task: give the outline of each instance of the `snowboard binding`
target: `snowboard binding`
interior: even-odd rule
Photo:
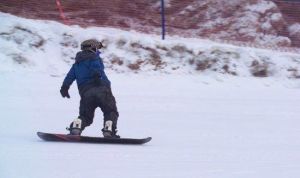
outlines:
[[[120,138],[120,136],[116,134],[117,132],[116,128],[113,126],[113,122],[110,120],[106,121],[104,124],[104,128],[102,130],[103,136],[106,138]]]
[[[69,128],[65,128],[70,132],[69,135],[76,135],[80,136],[82,132],[83,128],[82,130],[82,120],[79,118],[76,119],[71,123]]]

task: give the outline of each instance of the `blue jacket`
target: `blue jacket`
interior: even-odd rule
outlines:
[[[79,91],[81,93],[94,85],[96,79],[100,79],[101,83],[110,87],[111,84],[104,71],[104,65],[102,60],[99,55],[100,55],[100,52],[94,53],[90,51],[81,51],[76,54],[75,62],[72,66],[65,78],[63,82],[63,86],[71,87],[69,86],[76,80]]]

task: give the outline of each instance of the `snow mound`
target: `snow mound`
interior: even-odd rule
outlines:
[[[73,63],[75,54],[79,50],[81,41],[90,38],[95,38],[103,42],[105,46],[101,54],[107,68],[116,72],[152,73],[156,72],[172,74],[174,73],[181,74],[200,74],[211,75],[220,74],[238,76],[272,77],[295,78],[300,78],[300,55],[291,53],[282,53],[260,49],[240,47],[212,42],[208,40],[203,40],[188,38],[179,38],[173,37],[163,41],[157,35],[148,35],[131,31],[126,31],[110,28],[82,28],[78,26],[66,26],[57,22],[37,20],[32,20],[21,18],[0,12],[0,18],[2,25],[0,28],[0,48],[1,72],[20,70],[45,72],[51,75],[63,75]]]

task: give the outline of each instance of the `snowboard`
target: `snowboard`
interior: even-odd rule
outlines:
[[[115,144],[144,144],[150,141],[151,141],[152,138],[150,137],[140,139],[132,138],[109,138],[99,137],[81,136],[71,135],[61,134],[47,133],[41,132],[37,132],[37,134],[42,140],[49,141],[66,142],[70,142],[89,143],[99,143],[106,144],[104,143]]]

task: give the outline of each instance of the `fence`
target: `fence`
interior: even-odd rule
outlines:
[[[220,42],[243,46],[273,49],[283,51],[300,52],[300,1],[292,1],[276,0],[272,1],[252,0],[238,0],[236,3],[223,0],[121,0],[87,0],[83,1],[69,0],[57,0],[50,2],[47,0],[12,0],[4,2],[0,2],[0,11],[14,14],[20,16],[37,19],[46,19],[60,21],[68,25],[80,25],[84,27],[91,26],[104,26],[120,28],[127,30],[134,30],[149,33],[161,34],[162,21],[161,16],[162,9],[161,2],[163,1],[165,5],[165,11],[166,35],[176,35],[184,37],[192,37],[209,39]]]

